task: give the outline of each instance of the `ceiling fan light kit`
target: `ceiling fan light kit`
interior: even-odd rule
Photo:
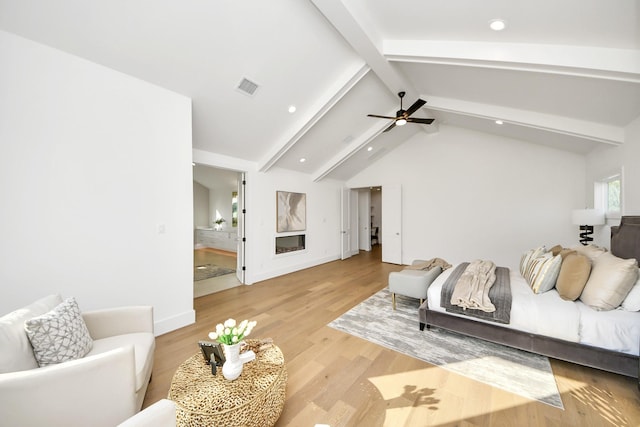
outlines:
[[[412,118],[410,116],[423,106],[426,102],[425,100],[419,99],[414,102],[408,110],[404,110],[403,107],[402,101],[406,93],[402,91],[397,94],[400,98],[400,109],[396,112],[396,116],[394,117],[385,116],[372,114],[368,114],[368,117],[380,118],[393,120],[393,122],[383,131],[386,132],[392,129],[396,126],[402,126],[408,123],[431,124],[435,119]]]

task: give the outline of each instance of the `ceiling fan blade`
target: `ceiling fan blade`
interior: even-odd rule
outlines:
[[[407,118],[407,122],[425,124],[430,124],[436,119],[431,118],[427,119],[419,118]]]
[[[393,123],[386,128],[383,132],[387,132],[391,130],[396,126],[396,122],[394,121]]]
[[[406,110],[406,114],[409,116],[411,115],[425,104],[427,102],[421,99],[419,99],[415,101],[413,105]]]
[[[395,120],[397,118],[395,117],[384,116],[380,115],[369,114],[366,116],[371,117],[387,119]]]

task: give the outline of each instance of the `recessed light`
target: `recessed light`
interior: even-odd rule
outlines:
[[[304,163],[306,160],[306,158],[300,158],[299,161],[300,163]]]
[[[296,110],[296,106],[294,105],[290,105],[288,108],[288,112],[290,113],[294,113]]]
[[[498,125],[502,125],[504,122],[501,120],[495,120],[495,123]]]
[[[506,23],[504,20],[500,19],[494,19],[490,21],[489,20],[489,25],[492,30],[497,31],[501,31],[505,29],[506,27]]]
[[[367,152],[368,150],[369,152],[373,150],[373,148],[374,147],[370,146],[367,148]]]

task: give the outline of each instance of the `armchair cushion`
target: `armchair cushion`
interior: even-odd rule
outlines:
[[[147,385],[148,377],[153,361],[155,345],[154,335],[144,332],[113,336],[93,341],[93,347],[87,356],[90,356],[106,352],[116,348],[134,346],[135,368],[135,388],[137,392]]]
[[[46,366],[84,357],[92,349],[93,341],[81,315],[75,298],[68,298],[60,304],[46,313],[28,320],[23,324],[37,360],[40,367]]]
[[[14,311],[4,316],[0,317],[0,349],[0,373],[4,373],[28,370],[38,368],[38,364],[31,345],[24,329],[24,322],[36,316],[44,314],[62,302],[61,295],[51,295],[40,299],[25,307]]]

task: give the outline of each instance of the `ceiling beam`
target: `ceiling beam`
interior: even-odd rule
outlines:
[[[277,162],[281,158],[339,101],[370,71],[370,67],[365,64],[361,64],[358,69],[345,72],[343,79],[335,83],[333,87],[327,91],[325,97],[316,102],[315,107],[310,109],[313,113],[302,119],[301,125],[294,128],[294,133],[281,144],[272,149],[259,164],[259,171],[265,172],[272,168]]]
[[[390,61],[443,64],[452,65],[540,72],[622,81],[636,83],[640,83],[640,50],[621,49],[575,46],[562,46],[543,44],[443,41],[415,40],[384,40],[383,45],[383,54]]]
[[[519,109],[442,97],[428,96],[429,101],[427,108],[432,110],[447,112],[492,120],[500,119],[504,122],[578,137],[589,140],[612,145],[619,145],[624,143],[624,128],[598,123]]]
[[[311,0],[316,7],[352,47],[366,62],[395,97],[399,91],[405,91],[408,99],[415,99],[419,96],[417,92],[405,77],[392,66],[382,52],[382,42],[372,28],[367,28],[363,21],[359,21],[353,11],[346,5],[344,0]]]
[[[366,146],[386,129],[389,125],[389,121],[378,121],[366,131],[356,138],[346,147],[334,156],[315,172],[313,174],[311,179],[315,182],[320,181],[333,171]]]

